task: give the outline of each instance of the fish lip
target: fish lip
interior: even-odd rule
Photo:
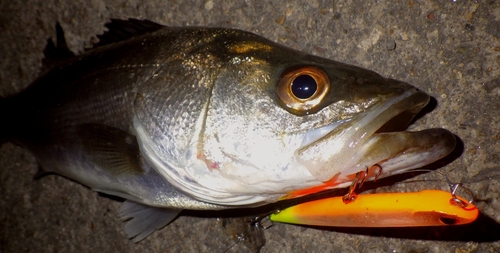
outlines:
[[[363,166],[360,164],[377,164],[386,171],[383,177],[402,173],[410,169],[422,167],[442,158],[446,156],[454,150],[456,143],[455,135],[446,129],[438,128],[432,128],[419,131],[405,131],[393,132],[375,133],[370,140],[364,147],[364,152],[363,159],[359,161],[357,166]],[[376,146],[384,145],[387,149],[386,154],[377,154]],[[389,143],[394,143],[389,147]]]
[[[377,142],[375,138],[383,133],[391,133],[395,135],[408,132],[396,130],[406,129],[413,117],[430,101],[430,96],[415,88],[411,88],[398,95],[387,98],[385,102],[375,105],[365,113],[356,116],[351,119],[336,125],[331,131],[300,147],[295,154],[295,159],[300,163],[318,180],[324,182],[331,180],[334,176],[351,175],[374,165],[397,157],[399,153],[387,153],[386,157],[372,155],[378,145],[390,143],[386,141]],[[440,132],[440,137],[435,140],[436,148],[441,151],[439,157],[429,156],[424,159],[427,164],[439,159],[451,152],[454,147],[454,136],[444,129],[445,133]],[[405,121],[399,127],[392,127],[388,124],[402,115]],[[381,178],[395,173],[384,168]],[[365,159],[370,156],[379,158],[379,160]],[[393,171],[402,171],[393,166]],[[418,146],[422,143],[413,142]],[[326,154],[317,156],[321,153]]]

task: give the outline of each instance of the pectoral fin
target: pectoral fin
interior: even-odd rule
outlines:
[[[162,228],[167,225],[176,218],[181,211],[181,209],[174,209],[153,207],[140,204],[130,201],[125,201],[119,211],[120,219],[126,222],[124,230],[128,237],[135,243],[139,242],[153,232]]]
[[[101,168],[110,172],[111,174],[119,176],[134,175],[144,172],[140,165],[140,153],[136,138],[136,137],[127,132],[120,129],[98,124],[86,124],[77,127],[77,134],[86,153],[86,156]]]

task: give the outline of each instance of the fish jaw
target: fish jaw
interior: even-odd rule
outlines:
[[[349,185],[353,174],[367,169],[378,164],[382,169],[379,178],[402,173],[408,170],[420,167],[431,163],[449,154],[455,148],[455,136],[445,129],[433,129],[416,132],[379,132],[386,128],[392,128],[386,124],[396,123],[405,125],[428,103],[430,96],[416,89],[410,89],[399,95],[388,99],[385,102],[367,112],[337,126],[331,131],[319,137],[306,137],[316,140],[298,149],[294,158],[303,166],[319,181],[326,182],[336,188]],[[394,122],[399,115],[403,115],[404,122]]]
[[[400,174],[408,170],[422,167],[448,155],[454,148],[456,143],[455,136],[449,131],[444,129],[434,128],[413,132],[405,131],[401,132],[379,133],[374,134],[364,146],[362,152],[364,157],[353,167],[360,168],[367,164],[378,164],[382,169],[381,177],[386,177],[392,175]],[[351,173],[348,170],[346,174]]]

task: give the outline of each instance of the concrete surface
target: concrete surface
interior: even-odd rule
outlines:
[[[64,29],[71,49],[76,52],[96,40],[95,35],[103,32],[104,24],[111,18],[142,18],[173,26],[206,26],[233,27],[251,31],[288,46],[314,54],[375,70],[383,75],[408,82],[431,94],[436,99],[435,108],[412,125],[412,129],[439,127],[449,129],[461,139],[461,144],[454,156],[441,164],[439,172],[444,173],[454,182],[462,182],[475,193],[482,215],[476,224],[460,227],[385,229],[347,229],[343,228],[321,229],[279,224],[265,231],[268,243],[261,252],[500,252],[500,95],[500,1],[493,0],[475,1],[456,0],[436,1],[332,1],[310,0],[286,1],[239,1],[93,0],[89,1],[33,0],[22,1],[0,0],[0,95],[5,96],[20,91],[36,78],[41,64],[42,53],[47,38],[55,35],[54,25],[58,20]],[[33,157],[23,149],[6,142],[0,149],[0,252],[249,252],[242,244],[235,244],[221,231],[216,219],[185,216],[138,244],[129,242],[122,231],[123,224],[117,218],[118,201],[103,197],[78,184],[56,176],[50,176],[34,181],[31,176],[37,171]],[[397,191],[427,189],[446,189],[447,185],[443,176],[433,171],[402,182],[398,179],[378,185],[377,191]]]

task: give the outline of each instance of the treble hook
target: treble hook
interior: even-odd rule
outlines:
[[[378,179],[382,172],[382,168],[380,165],[376,164],[368,168],[364,171],[357,172],[355,178],[350,186],[348,194],[344,195],[342,199],[345,204],[346,204],[353,202],[357,197],[357,193],[356,195],[355,190],[361,188],[369,174],[370,169],[376,167],[377,171],[377,172],[374,177],[374,182]]]
[[[250,223],[254,226],[257,227],[264,229],[268,229],[275,225],[274,224],[272,220],[270,220],[269,216],[272,214],[276,214],[280,212],[280,210],[278,209],[267,213],[256,216],[250,219]]]
[[[436,171],[439,174],[444,177],[450,189],[451,197],[450,202],[453,206],[454,205],[458,206],[464,209],[473,203],[474,197],[474,196],[473,192],[469,189],[463,186],[462,183],[454,183],[449,179],[447,174],[442,172]],[[456,192],[459,187],[463,189],[466,193],[470,195],[471,198],[466,200],[465,201],[457,197]],[[416,172],[422,171],[420,172],[431,172],[431,170],[419,169],[417,170],[412,170]]]
[[[451,197],[450,202],[452,205],[456,205],[462,208],[465,208],[473,203],[473,196],[474,196],[471,190],[465,187],[464,187],[459,183],[457,183],[453,184],[449,183],[450,190],[452,198]],[[468,193],[471,197],[471,199],[468,199],[465,201],[457,197],[456,192],[456,191],[459,187],[461,188]]]
[[[380,176],[382,172],[382,167],[378,164],[373,165],[371,168],[376,167],[377,167],[377,172],[374,178],[374,182],[376,182],[379,177]]]
[[[446,173],[437,172],[440,174],[445,177],[445,179],[447,182],[450,189],[451,197],[450,202],[453,206],[454,205],[458,206],[464,209],[473,203],[474,197],[474,195],[471,190],[465,187],[460,183],[452,183],[452,182],[448,177]],[[456,192],[459,187],[463,189],[471,198],[472,199],[463,200],[457,197]]]

